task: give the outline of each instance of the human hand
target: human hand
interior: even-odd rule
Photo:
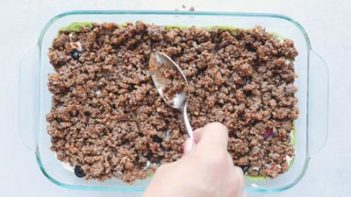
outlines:
[[[144,193],[144,197],[155,197],[159,196],[176,197],[216,197],[239,197],[243,196],[243,190],[244,182],[242,170],[234,165],[231,157],[227,151],[228,137],[228,132],[226,127],[219,123],[211,123],[202,128],[198,129],[194,131],[194,139],[195,143],[191,151],[186,151],[182,158],[175,162],[161,165],[157,170],[150,184]],[[194,142],[186,141],[184,150],[186,150],[190,143]]]

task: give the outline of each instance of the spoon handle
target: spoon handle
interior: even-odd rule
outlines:
[[[182,114],[185,126],[188,136],[188,138],[192,140],[192,142],[194,138],[193,137],[193,130],[190,124],[190,123],[187,112],[187,103],[185,103],[182,111]]]

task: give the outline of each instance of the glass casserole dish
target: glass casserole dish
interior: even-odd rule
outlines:
[[[311,157],[322,148],[327,138],[328,116],[328,73],[326,64],[321,57],[312,51],[310,41],[307,34],[301,25],[295,21],[285,16],[272,14],[242,13],[214,12],[190,12],[168,11],[74,11],[61,14],[51,19],[42,30],[36,48],[26,55],[21,65],[20,78],[20,119],[21,123],[20,128],[21,135],[25,142],[35,153],[39,167],[45,176],[54,183],[65,188],[88,190],[117,191],[143,191],[147,185],[150,179],[136,181],[132,186],[117,179],[101,182],[81,179],[76,177],[73,172],[66,170],[56,158],[55,154],[50,149],[51,143],[47,129],[46,114],[50,111],[51,101],[51,94],[47,88],[48,74],[54,71],[47,55],[51,43],[61,28],[75,22],[113,22],[119,24],[141,20],[146,23],[153,23],[158,25],[207,27],[214,26],[222,26],[240,28],[252,28],[258,25],[263,26],[269,32],[275,32],[282,36],[293,40],[296,48],[299,53],[295,61],[295,70],[298,77],[295,82],[298,89],[296,95],[298,99],[299,117],[294,123],[296,131],[295,142],[296,156],[288,171],[274,179],[258,179],[246,177],[246,191],[265,192],[283,191],[297,184],[304,175]]]

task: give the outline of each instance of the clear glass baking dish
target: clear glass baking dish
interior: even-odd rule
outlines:
[[[89,181],[75,177],[73,173],[63,168],[50,148],[50,137],[47,133],[47,125],[45,116],[49,112],[51,103],[51,95],[47,87],[48,73],[53,72],[53,68],[49,61],[47,54],[50,45],[60,28],[74,22],[113,22],[118,23],[133,22],[141,20],[147,23],[154,23],[160,25],[185,26],[230,26],[238,28],[251,28],[258,25],[265,27],[267,31],[277,33],[282,36],[293,40],[299,53],[295,63],[297,76],[296,84],[298,88],[297,96],[299,100],[298,105],[300,112],[299,118],[295,122],[296,133],[295,138],[296,156],[289,170],[284,174],[274,179],[254,179],[246,176],[246,192],[274,192],[286,190],[299,182],[304,175],[312,156],[322,148],[327,138],[328,120],[328,73],[327,66],[323,59],[312,50],[309,38],[303,27],[296,21],[288,17],[275,14],[212,12],[147,11],[73,11],[60,14],[50,19],[41,32],[36,47],[26,54],[20,66],[20,95],[19,100],[20,110],[19,114],[20,124],[20,133],[25,144],[34,151],[38,165],[43,174],[52,182],[64,188],[87,190],[118,191],[143,191],[149,183],[150,179],[137,181],[132,185],[127,184],[118,179],[114,179],[103,182]]]

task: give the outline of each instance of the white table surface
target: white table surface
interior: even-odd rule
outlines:
[[[163,9],[174,10],[184,4],[188,6],[194,6],[196,10],[208,10],[281,13],[294,18],[304,26],[311,39],[313,48],[329,63],[330,79],[330,112],[329,139],[323,150],[316,156],[312,160],[304,178],[294,187],[282,193],[270,194],[251,194],[247,196],[334,196],[351,196],[351,153],[351,130],[349,124],[351,120],[351,65],[347,58],[351,56],[351,0],[266,0],[188,1],[182,0],[159,3],[154,0],[143,1],[127,0],[123,1],[115,0],[17,0],[0,0],[1,9],[0,16],[1,29],[0,34],[0,171],[0,197],[34,196],[66,197],[81,196],[141,196],[137,193],[125,193],[74,191],[61,188],[51,183],[42,175],[37,166],[33,153],[24,147],[19,139],[17,131],[19,123],[17,119],[18,115],[18,106],[16,101],[18,97],[18,62],[26,49],[35,42],[41,29],[48,19],[61,12],[76,9]]]

